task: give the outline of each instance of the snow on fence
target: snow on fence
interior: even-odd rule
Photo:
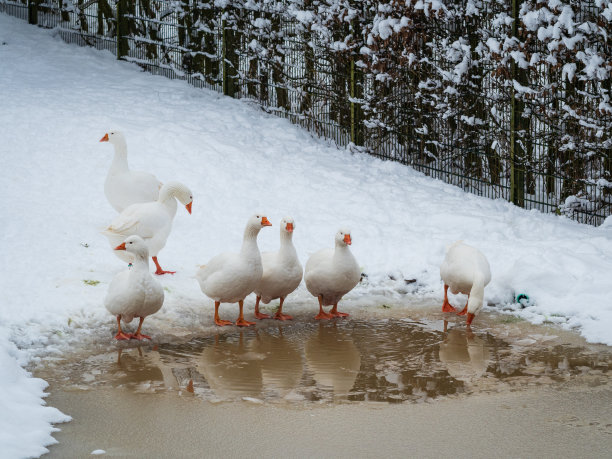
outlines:
[[[477,194],[509,200],[520,206],[561,213],[584,223],[600,224],[612,211],[612,105],[610,101],[612,64],[612,2],[599,0],[149,0],[0,0],[0,10],[44,27],[56,28],[66,41],[108,49],[122,59],[135,62],[149,71],[220,91],[229,96],[256,100],[263,108],[337,142],[382,158],[398,161]]]

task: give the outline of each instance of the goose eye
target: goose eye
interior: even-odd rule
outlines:
[[[133,244],[132,240],[131,242],[130,240],[129,244]]]

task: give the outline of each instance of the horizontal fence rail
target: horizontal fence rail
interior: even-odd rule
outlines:
[[[222,92],[230,97],[255,99],[266,111],[279,115],[343,146],[408,165],[431,176],[485,197],[506,199],[522,207],[563,214],[578,221],[598,225],[612,212],[612,3],[602,0],[544,2],[535,0],[344,0],[333,2],[306,0],[135,0],[0,0],[0,11],[57,31],[65,41],[112,51],[119,59],[134,62],[151,72]]]

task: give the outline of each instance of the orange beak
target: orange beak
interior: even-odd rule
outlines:
[[[189,203],[185,206],[187,210],[189,213],[190,215],[192,212],[192,202]]]
[[[288,232],[292,233],[293,231],[293,224],[291,223],[287,223],[286,228],[287,232]]]
[[[352,243],[350,234],[345,234],[344,238],[344,242],[348,245],[352,245],[350,244]]]
[[[123,243],[122,243],[116,247],[115,248],[114,250],[126,250],[126,245],[124,241]]]
[[[106,133],[103,138],[100,139],[100,142],[104,142],[109,141],[109,138],[108,133]]]
[[[467,317],[466,322],[467,325],[471,325],[472,322],[475,316],[475,314],[471,313],[467,313]]]
[[[265,217],[262,217],[262,223],[261,221],[262,226],[272,226],[272,225],[267,218],[267,217],[263,216]]]

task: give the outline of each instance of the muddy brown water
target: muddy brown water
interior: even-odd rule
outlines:
[[[247,401],[256,404],[263,403],[288,404],[374,402],[394,403],[419,402],[446,397],[468,396],[475,393],[512,391],[531,386],[560,384],[581,376],[591,387],[610,383],[612,355],[608,347],[571,342],[550,329],[545,334],[528,332],[493,334],[494,327],[468,331],[462,323],[446,324],[441,320],[378,319],[371,320],[351,319],[319,323],[307,322],[272,324],[255,329],[237,330],[180,342],[130,344],[126,347],[90,355],[75,355],[48,361],[35,370],[35,375],[47,379],[52,389],[59,386],[65,391],[110,389],[142,394],[171,393],[194,396],[208,402]],[[507,330],[510,326],[498,324],[498,330]]]

